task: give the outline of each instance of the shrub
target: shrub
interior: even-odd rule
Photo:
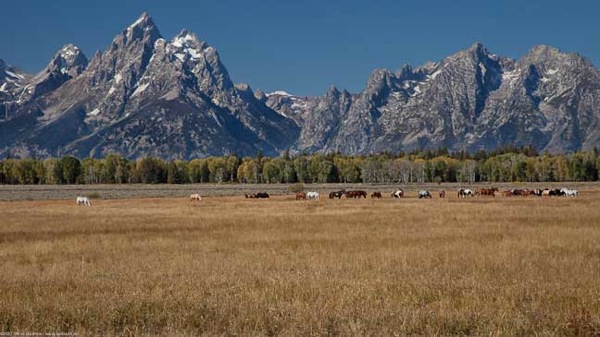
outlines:
[[[302,183],[295,183],[297,184],[290,185],[288,188],[289,191],[293,193],[303,192],[304,190],[304,184]]]

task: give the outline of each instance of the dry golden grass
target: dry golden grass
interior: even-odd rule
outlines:
[[[600,191],[589,191],[576,198],[486,198],[458,199],[451,192],[446,200],[391,199],[295,201],[292,196],[255,200],[232,197],[207,197],[200,205],[181,198],[95,200],[92,207],[74,206],[75,200],[0,202],[0,332],[73,332],[81,334],[143,334],[194,335],[205,334],[296,335],[491,334],[496,335],[565,334],[600,335]]]

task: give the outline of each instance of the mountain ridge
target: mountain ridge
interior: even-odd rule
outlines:
[[[89,61],[75,45],[66,45],[58,51],[45,69],[34,75],[26,74],[0,60],[0,156],[51,156],[70,155],[100,157],[112,152],[118,152],[130,158],[145,156],[185,159],[227,154],[254,155],[258,153],[275,156],[287,151],[294,152],[364,154],[442,147],[458,151],[490,150],[508,144],[534,146],[538,151],[561,152],[591,149],[600,145],[600,73],[586,57],[573,53],[568,54],[550,46],[534,46],[525,57],[516,60],[492,54],[479,42],[444,59],[419,66],[403,65],[396,71],[376,69],[369,75],[364,90],[353,94],[333,86],[321,97],[303,97],[292,95],[282,90],[267,94],[246,84],[233,82],[216,49],[184,28],[170,40],[164,38],[148,13],[144,12],[138,19],[121,31],[104,51],[99,51]]]

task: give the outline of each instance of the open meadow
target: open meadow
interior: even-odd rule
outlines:
[[[449,190],[446,198],[418,199],[412,190],[404,199],[392,199],[386,189],[382,199],[329,199],[322,193],[320,200],[295,200],[294,196],[282,193],[265,200],[212,194],[198,203],[179,196],[92,199],[92,207],[75,206],[75,199],[57,200],[22,197],[0,202],[0,333],[76,333],[80,335],[118,334],[201,335],[405,335],[409,334],[528,335],[537,334],[600,335],[600,189],[596,186],[586,189],[580,187],[579,197],[484,197],[458,198],[454,190]]]

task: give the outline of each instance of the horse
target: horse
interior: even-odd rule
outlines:
[[[473,190],[466,188],[462,188],[458,190],[458,196],[464,198],[468,197],[472,197],[476,195],[475,194],[473,191]]]
[[[376,198],[381,199],[382,197],[381,192],[376,191],[371,193],[371,198]]]
[[[400,190],[397,190],[393,192],[391,192],[391,197],[396,198],[403,198],[404,196],[404,191],[402,189],[398,189]]]
[[[345,190],[341,190],[339,191],[335,191],[330,193],[329,196],[330,199],[336,198],[340,199],[344,194],[345,196],[346,191]]]
[[[525,189],[516,189],[512,190],[512,195],[516,196],[520,196],[525,197],[529,195],[530,194],[529,190]]]
[[[536,196],[542,196],[543,192],[543,190],[539,189],[533,189],[531,192],[530,190],[531,194],[532,194]]]
[[[553,190],[549,190],[548,195],[551,196],[564,196],[566,195],[565,192],[559,189],[551,189]]]
[[[306,199],[311,200],[311,199],[318,200],[319,200],[319,193],[317,192],[307,192],[306,195]]]
[[[347,191],[346,194],[346,198],[359,198],[363,197],[365,198],[367,197],[367,193],[366,191],[358,190],[353,190],[351,191]]]
[[[297,193],[296,194],[296,200],[306,200],[307,196],[307,193],[303,192],[299,192]]]
[[[564,196],[570,197],[574,197],[578,195],[578,192],[579,191],[566,188],[562,188],[560,191],[562,192]]]
[[[190,194],[190,201],[198,201],[198,202],[202,201],[202,197],[197,193],[193,193],[195,194]]]
[[[82,205],[91,206],[91,203],[88,197],[84,196],[78,196],[76,199],[76,204],[77,206]]]
[[[440,192],[439,190],[439,197],[441,198],[445,198],[445,194],[446,194],[445,190],[441,190]]]
[[[425,190],[421,190],[418,195],[419,200],[420,199],[425,198],[432,198],[432,196],[429,191]]]
[[[492,188],[483,188],[479,190],[479,194],[482,196],[490,196],[494,197],[496,192],[498,192],[498,188],[494,188],[496,187]]]
[[[266,192],[257,192],[259,193],[255,193],[254,196],[256,198],[269,198],[269,194]]]

